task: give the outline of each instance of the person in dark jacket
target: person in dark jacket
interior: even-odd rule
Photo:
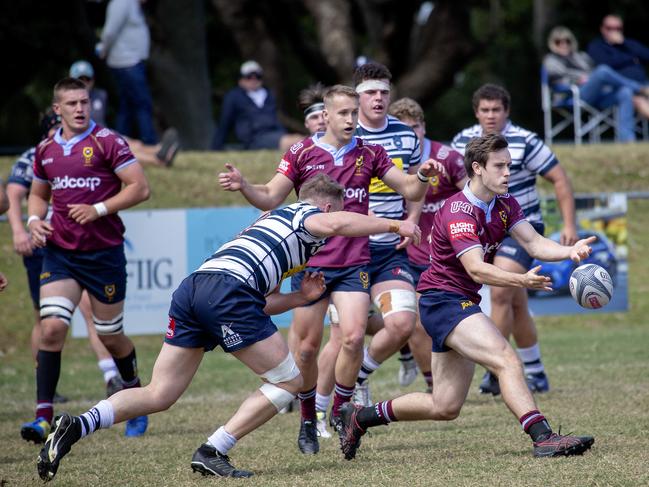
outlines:
[[[297,134],[287,134],[285,129],[278,120],[276,101],[271,92],[263,86],[263,71],[260,65],[254,60],[248,60],[241,65],[238,86],[227,92],[224,98],[219,125],[212,142],[212,150],[223,150],[227,137],[233,127],[236,137],[246,150],[271,149],[278,149],[285,151],[293,144],[301,140],[304,136]]]

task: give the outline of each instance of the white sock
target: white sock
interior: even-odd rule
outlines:
[[[380,367],[380,363],[376,362],[369,354],[367,346],[364,350],[364,356],[358,376],[357,380],[358,384],[362,384],[369,376],[372,373]]]
[[[524,365],[524,370],[525,374],[530,374],[542,372],[544,371],[544,366],[542,362],[540,348],[538,343],[530,347],[524,348],[518,348],[517,351]]]
[[[103,373],[104,378],[104,382],[108,382],[114,377],[118,376],[119,372],[115,363],[112,357],[110,358],[102,359],[98,361],[98,366]]]
[[[107,400],[102,400],[88,411],[80,416],[79,417],[81,421],[81,437],[84,437],[92,433],[101,428],[105,429],[111,427],[114,422],[114,409],[111,402]]]
[[[237,443],[237,439],[226,431],[222,425],[221,427],[212,434],[208,439],[208,443],[212,446],[219,452],[223,455],[227,455],[230,449],[234,447]]]
[[[322,395],[316,392],[316,411],[327,411],[330,403],[331,398],[331,394],[327,395]]]

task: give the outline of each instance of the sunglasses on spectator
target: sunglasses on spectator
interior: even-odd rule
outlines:
[[[262,75],[259,73],[250,73],[250,74],[243,76],[243,78],[248,79],[256,79],[260,80],[262,79]]]
[[[608,31],[620,31],[620,33],[623,29],[623,26],[619,25],[604,25],[603,28]]]
[[[571,44],[571,40],[567,38],[560,38],[554,40],[555,45],[560,45],[564,43],[569,45]]]

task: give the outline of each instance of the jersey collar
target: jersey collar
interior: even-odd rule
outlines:
[[[471,204],[481,209],[485,214],[487,224],[491,219],[491,213],[496,201],[496,197],[494,197],[488,204],[478,198],[471,190],[469,186],[469,181],[467,181],[463,190],[462,191],[464,195]]]
[[[67,141],[63,139],[62,134],[62,126],[57,130],[54,135],[54,141],[62,147],[64,155],[69,156],[74,146],[82,140],[86,138],[94,129],[96,124],[91,118],[89,127],[86,131],[73,137]]]
[[[374,133],[379,133],[385,130],[388,126],[389,121],[387,115],[383,126],[379,128],[374,128],[368,127],[362,124],[359,118],[358,125],[358,126],[362,128],[363,130]]]
[[[343,166],[343,159],[346,154],[350,152],[356,147],[357,143],[357,138],[354,136],[350,142],[346,145],[338,149],[331,145],[323,142],[319,139],[325,134],[323,133],[317,133],[312,136],[315,145],[322,149],[331,154],[334,159],[334,165],[339,166]]]

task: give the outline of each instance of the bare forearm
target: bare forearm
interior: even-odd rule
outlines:
[[[556,182],[555,189],[563,221],[564,226],[572,228],[576,226],[575,203],[572,188],[569,180],[567,177]]]
[[[148,199],[150,195],[148,184],[144,183],[136,182],[127,185],[117,194],[103,201],[109,214],[130,208]]]
[[[279,292],[276,292],[266,296],[266,304],[264,308],[264,312],[269,315],[273,315],[280,314],[291,309],[307,304],[307,302],[303,295],[298,291],[284,294]]]
[[[250,184],[244,180],[242,182],[240,191],[249,203],[259,209],[264,211],[271,210],[277,207],[283,200],[272,195],[268,187],[262,184]]]
[[[328,225],[325,236],[336,235],[351,237],[366,236],[372,234],[392,232],[394,233],[398,232],[399,226],[399,222],[395,220],[389,220],[372,216],[348,212],[337,212],[331,214],[332,218],[327,221]]]
[[[25,232],[25,228],[22,219],[22,201],[25,196],[13,191],[11,188],[6,189],[9,202],[9,209],[7,213],[7,217],[13,233],[14,235],[20,233]]]
[[[406,176],[407,183],[403,195],[406,200],[417,202],[422,200],[428,187],[428,182],[422,182],[416,174],[410,174]]]
[[[533,257],[539,260],[548,262],[564,260],[570,258],[570,252],[573,247],[564,246],[552,240],[539,235],[538,235],[526,250]]]
[[[28,215],[30,216],[34,215],[39,217],[40,219],[44,219],[47,215],[48,205],[49,207],[48,201],[37,195],[32,192],[28,199]]]
[[[479,265],[475,265],[472,269],[466,269],[472,279],[479,284],[485,284],[493,286],[506,287],[524,287],[523,274],[518,274],[502,270],[494,265],[484,262]]]

